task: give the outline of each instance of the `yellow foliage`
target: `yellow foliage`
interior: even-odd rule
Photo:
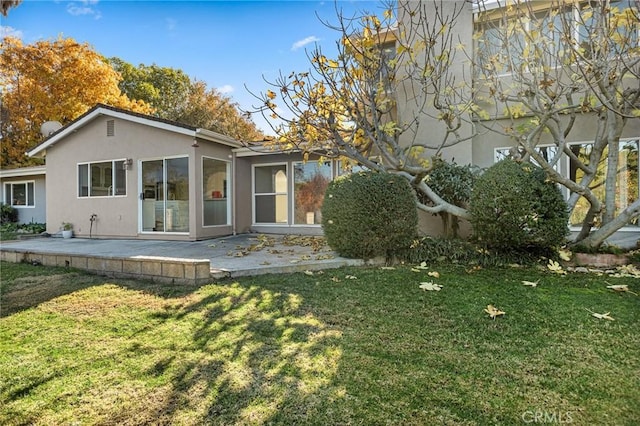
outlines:
[[[2,144],[2,166],[12,165],[16,166],[30,164],[24,153],[42,141],[39,131],[40,126],[44,121],[56,120],[65,125],[99,103],[143,113],[150,113],[154,110],[144,102],[131,100],[122,94],[118,86],[121,77],[103,58],[86,43],[79,43],[70,38],[61,38],[51,41],[39,41],[30,45],[24,45],[20,39],[5,36],[0,45],[0,86],[4,88],[3,99],[3,106],[9,113]]]

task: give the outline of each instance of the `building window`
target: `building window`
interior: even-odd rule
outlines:
[[[230,225],[230,209],[231,203],[229,202],[230,196],[229,186],[230,180],[230,167],[229,162],[203,157],[202,161],[203,179],[202,183],[203,193],[203,226]]]
[[[332,166],[330,162],[326,162],[320,163],[316,161],[310,161],[306,163],[299,162],[293,164],[294,183],[294,224],[315,225],[321,224],[321,209],[325,191],[332,178]]]
[[[509,148],[496,148],[494,160],[496,162],[509,158],[514,159],[514,154],[519,157],[524,156],[524,150],[514,147]],[[554,145],[543,145],[541,146],[536,146],[537,153],[543,157],[546,162],[552,162],[558,151],[558,147]],[[560,171],[560,162],[557,162],[553,167],[556,171]],[[534,159],[530,157],[530,161],[539,167],[541,165]]]
[[[254,218],[254,223],[283,224],[288,224],[288,193],[287,188],[288,184],[286,164],[272,164],[270,165],[254,165],[253,170]]]
[[[103,162],[87,163],[78,165],[78,197],[97,197],[126,196],[126,165],[125,160],[114,160]]]
[[[28,182],[13,182],[5,183],[5,204],[18,208],[29,207],[35,207],[34,192],[34,188],[35,184],[33,180]]]
[[[640,139],[630,140],[620,141],[618,159],[618,166],[616,188],[615,215],[617,215],[640,197],[639,178],[639,167],[638,154]],[[597,167],[596,176],[590,184],[590,189],[601,202],[605,202],[605,182],[607,171],[607,148],[606,148]],[[570,218],[570,225],[575,226],[581,225],[589,209],[589,202],[582,196],[578,201]],[[592,143],[571,144],[571,148],[581,162],[587,163],[593,147]],[[579,182],[585,174],[574,161],[569,161],[569,177],[575,182]],[[639,226],[637,218],[627,225],[634,226]]]

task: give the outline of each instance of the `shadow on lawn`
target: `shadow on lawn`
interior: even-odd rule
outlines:
[[[192,324],[191,333],[185,337],[184,345],[174,345],[171,355],[166,353],[146,370],[145,374],[158,377],[163,376],[170,378],[169,390],[156,400],[157,404],[145,405],[143,417],[153,419],[156,424],[226,424],[307,423],[315,419],[325,418],[327,405],[337,398],[333,382],[341,357],[339,345],[341,333],[303,310],[301,297],[297,294],[276,292],[259,287],[232,283],[220,286],[209,286],[189,297],[190,303],[151,314],[152,320],[160,322],[156,328],[171,327],[186,323]],[[106,423],[131,422],[130,412],[114,412]],[[141,351],[149,355],[150,347],[134,348],[134,356],[139,356]]]
[[[11,264],[2,269],[10,269],[10,273],[2,272],[2,278],[0,282],[0,318],[9,316],[62,296],[84,289],[116,281],[125,287],[161,297],[179,297],[193,292],[198,286],[163,284],[142,280],[119,280],[78,271],[74,269],[25,264]]]
[[[55,401],[49,401],[64,418],[83,418],[91,423],[112,424],[224,424],[313,423],[322,418],[329,421],[337,415],[335,403],[345,393],[333,383],[341,358],[341,331],[334,326],[328,325],[307,309],[300,294],[231,282],[201,286],[168,285],[148,281],[118,280],[57,268],[30,269],[32,275],[18,273],[3,283],[2,316],[6,317],[64,296],[78,292],[75,299],[65,298],[44,308],[45,314],[55,312],[75,319],[76,331],[95,337],[83,343],[83,349],[74,360],[60,359],[75,364],[73,375],[91,377],[91,387],[85,388],[85,382],[65,386],[67,397],[54,397]],[[3,400],[14,404],[23,398],[43,398],[41,408],[49,405],[39,379],[33,377],[19,387],[10,387],[4,390]],[[55,348],[75,348],[74,333],[68,340],[62,334],[56,339]],[[13,420],[27,416],[56,421],[43,411],[38,414],[18,410]],[[105,375],[91,365],[111,364],[112,374]],[[56,382],[72,379],[65,373],[45,380]],[[67,405],[65,400],[75,398],[84,402],[81,412],[74,403]],[[23,350],[37,350],[37,345]],[[100,351],[107,344],[110,351]],[[89,294],[82,291],[95,287]]]

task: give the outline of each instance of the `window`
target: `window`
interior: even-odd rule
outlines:
[[[558,147],[554,145],[548,145],[544,146],[537,146],[536,151],[544,158],[546,162],[551,162],[556,155],[558,151]],[[514,147],[510,148],[496,148],[494,161],[497,162],[507,158],[512,158],[512,150],[514,150]],[[532,158],[530,158],[531,162],[536,165],[540,167],[540,164]],[[559,162],[557,162],[554,167],[556,171],[560,170]],[[523,149],[517,149],[518,155],[523,155],[524,151]]]
[[[230,167],[228,162],[209,158],[203,157],[202,164],[203,203],[204,207],[203,216],[203,226],[228,225],[230,216],[229,207],[230,209],[229,197]]]
[[[616,215],[626,208],[640,196],[639,181],[639,169],[638,154],[640,139],[621,141],[619,146],[616,194]],[[590,183],[590,188],[600,201],[604,203],[605,195],[605,182],[607,171],[607,150],[605,150],[598,165],[595,179]],[[582,196],[578,201],[570,219],[570,225],[575,226],[580,226],[585,217],[590,205]],[[573,144],[571,148],[581,161],[587,163],[592,149],[592,143]],[[577,183],[581,180],[584,174],[573,161],[569,161],[569,177]],[[637,218],[630,225],[639,226]]]
[[[286,164],[277,164],[275,165],[255,165],[253,169],[254,209],[254,222],[259,223],[282,224],[288,223],[288,213],[287,168]]]
[[[294,183],[294,224],[316,225],[321,223],[321,208],[325,191],[332,177],[332,167],[330,162],[319,163],[316,161],[312,161],[305,163],[293,163]]]
[[[126,196],[126,165],[125,160],[114,160],[112,161],[100,162],[81,164],[78,165],[78,197],[97,197],[120,196]]]
[[[28,182],[13,182],[5,183],[5,204],[18,208],[25,207],[35,207],[34,194],[34,181],[30,181]]]

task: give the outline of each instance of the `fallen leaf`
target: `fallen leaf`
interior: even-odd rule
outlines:
[[[591,313],[593,317],[600,319],[605,319],[610,321],[614,321],[614,317],[613,319],[610,315],[610,312],[607,312],[603,314],[598,313],[591,311],[588,309],[586,309],[587,311]]]
[[[419,288],[423,289],[425,291],[440,291],[442,287],[441,285],[432,283],[433,282],[421,282],[419,286]]]
[[[478,271],[482,269],[482,267],[478,265],[474,266],[469,269],[466,269],[466,272],[470,274]]]
[[[303,273],[306,275],[311,276],[315,275],[314,274],[314,272],[309,270],[305,270]]]
[[[394,267],[384,266],[379,268],[382,270],[393,270],[397,269]]]
[[[418,269],[422,269],[420,270],[428,269],[427,263],[424,261],[420,263],[421,264],[415,267]]]
[[[566,274],[566,271],[562,269],[561,265],[556,261],[552,260],[549,260],[547,267],[550,271],[559,274],[563,275]]]
[[[535,282],[523,280],[522,283],[523,285],[533,287],[537,287],[539,280]]]
[[[353,279],[351,280],[357,279],[357,277],[353,275],[347,275],[346,274],[345,279]]]
[[[440,276],[440,274],[436,271],[432,271],[428,272],[428,275],[435,278],[439,278]]]
[[[572,252],[569,250],[565,248],[559,248],[557,252],[561,259],[565,261],[570,261],[572,257]]]
[[[334,277],[331,278],[331,281],[336,282],[340,282],[342,281],[338,278],[334,276]]]
[[[503,311],[498,310],[497,308],[492,305],[487,305],[487,308],[484,309],[485,312],[488,313],[491,318],[495,320],[496,317],[498,316],[505,315],[505,312]]]
[[[611,289],[617,292],[626,292],[636,295],[638,294],[634,292],[630,290],[629,291],[628,285],[610,285],[606,287],[609,289]]]

